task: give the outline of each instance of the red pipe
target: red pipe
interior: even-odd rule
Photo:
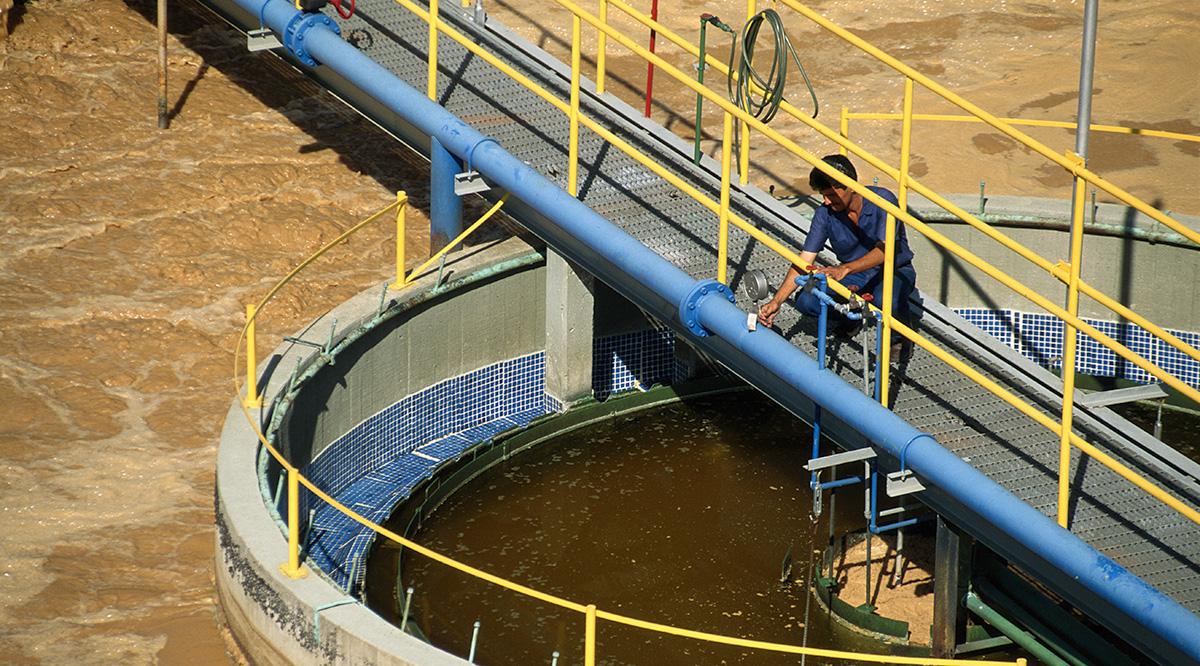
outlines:
[[[644,114],[648,119],[651,115],[652,91],[654,68],[653,62],[648,62],[647,76],[645,94],[645,107]],[[656,31],[651,28],[649,40],[649,50],[651,54],[655,53],[656,39]],[[658,0],[652,0],[651,16],[652,20],[657,21],[658,15]]]

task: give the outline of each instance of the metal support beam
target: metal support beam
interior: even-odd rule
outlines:
[[[964,536],[946,520],[940,517],[937,521],[934,572],[934,614],[932,630],[933,654],[935,658],[953,658],[956,647],[965,636],[965,615],[962,611],[961,604],[969,577],[969,545]]]

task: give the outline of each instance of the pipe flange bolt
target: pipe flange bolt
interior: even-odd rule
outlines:
[[[330,30],[340,37],[340,29],[334,20],[321,13],[297,13],[289,22],[284,31],[283,42],[286,48],[303,64],[310,67],[316,67],[318,63],[309,54],[305,45],[305,37],[307,32],[316,26],[322,26]]]
[[[696,337],[706,337],[711,334],[699,323],[699,313],[701,301],[709,296],[716,295],[724,296],[731,303],[735,302],[735,296],[728,286],[713,279],[698,281],[691,290],[681,301],[679,307],[680,319]]]

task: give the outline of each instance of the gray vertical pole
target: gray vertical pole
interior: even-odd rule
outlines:
[[[1085,0],[1084,29],[1082,40],[1081,59],[1075,152],[1086,160],[1088,149],[1088,139],[1091,117],[1091,110],[1098,7],[1098,0]]]
[[[934,658],[945,659],[953,658],[959,637],[958,627],[964,623],[965,618],[960,610],[960,588],[966,585],[966,580],[960,580],[963,542],[959,534],[952,525],[939,516],[937,520],[934,572],[934,613],[932,631],[932,654]]]
[[[158,102],[158,129],[166,129],[168,125],[167,94],[167,15],[166,0],[157,0],[158,60],[159,89]]]
[[[1084,26],[1081,49],[1081,62],[1079,82],[1079,96],[1077,108],[1077,123],[1075,147],[1074,152],[1084,159],[1086,165],[1091,118],[1091,109],[1095,55],[1097,17],[1098,11],[1098,0],[1085,0],[1084,17]],[[1076,207],[1085,205],[1085,201],[1076,201],[1072,188],[1072,215]]]

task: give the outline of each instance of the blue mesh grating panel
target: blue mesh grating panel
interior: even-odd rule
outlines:
[[[1046,367],[1061,368],[1063,323],[1051,315],[976,308],[961,308],[956,312],[1004,344]],[[1193,386],[1200,386],[1200,363],[1133,323],[1085,319],[1086,322],[1152,363]],[[1142,383],[1157,382],[1148,372],[1121,357],[1087,334],[1077,331],[1077,370],[1090,375],[1123,378]],[[1195,348],[1200,340],[1200,333],[1170,331]]]
[[[603,400],[612,395],[636,389],[643,391],[655,384],[669,384],[674,381],[676,374],[674,348],[674,335],[669,329],[661,328],[598,338],[595,342],[593,357],[593,391],[597,399]]]
[[[416,485],[433,474],[438,466],[454,459],[472,447],[510,429],[520,427],[550,411],[561,411],[563,405],[545,395],[545,354],[540,352],[491,365],[444,381],[409,396],[371,416],[332,443],[303,470],[307,477],[347,506],[373,521],[381,522]],[[307,553],[313,563],[350,594],[358,590],[364,577],[363,560],[375,533],[304,492],[302,515],[314,508],[313,522],[307,533]]]

